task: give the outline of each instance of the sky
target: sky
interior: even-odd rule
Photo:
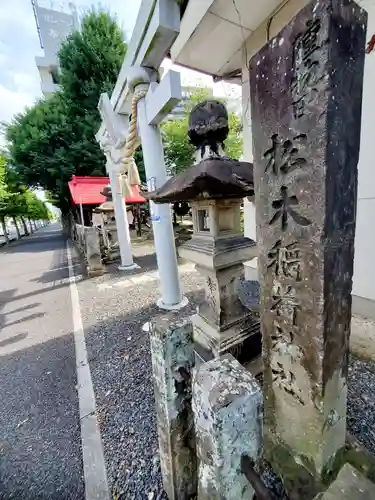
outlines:
[[[31,0],[0,0],[1,5],[0,10],[0,123],[10,121],[13,115],[22,111],[25,107],[33,104],[41,95],[39,74],[35,62],[35,56],[43,56],[43,51],[40,47],[35,21],[32,8]],[[130,40],[132,31],[136,20],[141,0],[76,0],[75,3],[80,14],[92,6],[97,7],[101,6],[115,15],[124,32],[125,39]],[[196,83],[206,85],[212,85],[211,77],[200,76],[195,72],[178,68],[182,75],[183,84],[190,85]],[[224,84],[214,84],[214,94],[226,96],[233,94],[233,88]],[[51,3],[57,11],[62,2],[51,2],[47,0],[39,0],[38,4],[43,7],[51,7]],[[164,66],[171,67],[168,61]],[[0,145],[4,142],[0,136]],[[178,69],[174,65],[172,69]]]
[[[40,46],[32,7],[31,0],[1,0],[0,15],[0,122],[9,121],[15,113],[22,111],[25,106],[32,105],[41,95],[39,74],[35,62],[35,56],[42,56],[43,52]],[[118,22],[123,29],[126,37],[129,41],[133,29],[141,0],[82,0],[75,0],[79,12],[88,8],[92,5],[97,7],[102,6],[117,16]],[[46,7],[50,6],[50,2],[40,0],[39,5]],[[58,9],[60,2],[55,2],[55,8]]]

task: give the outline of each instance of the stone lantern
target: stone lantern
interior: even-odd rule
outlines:
[[[116,225],[114,205],[113,203],[111,186],[109,185],[105,187],[101,193],[106,199],[102,204],[97,207],[96,212],[101,214],[101,218],[102,236],[105,249],[105,253],[108,260],[115,260],[120,256]]]
[[[224,141],[228,133],[228,119],[225,105],[216,101],[205,101],[192,110],[190,117],[189,138],[201,153],[201,161],[187,170],[170,179],[158,190],[148,195],[155,203],[172,203],[178,201],[189,201],[192,207],[193,225],[193,235],[191,239],[179,247],[179,255],[196,264],[196,269],[205,279],[205,298],[198,311],[192,318],[197,359],[204,361],[229,353],[233,354],[242,364],[259,356],[261,352],[261,344],[258,314],[243,305],[239,298],[239,291],[244,281],[244,268],[243,263],[257,257],[257,249],[254,241],[243,236],[241,228],[241,204],[244,197],[254,196],[252,163],[234,161],[222,155],[220,146]]]

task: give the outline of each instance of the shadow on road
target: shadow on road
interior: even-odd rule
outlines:
[[[61,229],[54,227],[41,229],[29,236],[25,236],[19,240],[14,240],[8,245],[2,246],[0,249],[0,253],[14,253],[47,252],[55,249],[57,244],[61,241]]]
[[[12,498],[22,500],[84,500],[84,488],[81,452],[79,411],[76,384],[76,371],[73,333],[0,357],[0,500],[8,500]],[[5,342],[16,342],[25,337],[26,333],[21,333]]]

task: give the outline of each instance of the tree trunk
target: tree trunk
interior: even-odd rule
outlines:
[[[6,241],[6,244],[9,244],[9,238],[7,233],[6,222],[5,224],[5,219],[3,216],[1,219],[1,224],[5,241]]]
[[[28,218],[30,229],[30,233],[33,233],[34,232],[31,220],[29,219]]]
[[[20,218],[24,229],[24,233],[25,235],[29,235],[29,230],[28,230],[26,222],[23,216],[21,216]]]
[[[20,240],[21,239],[21,235],[17,224],[16,217],[12,217],[13,223],[15,227],[17,240]]]

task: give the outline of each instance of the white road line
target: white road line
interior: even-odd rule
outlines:
[[[72,257],[69,242],[67,242],[67,252],[69,271],[70,289],[72,308],[76,359],[77,379],[79,404],[81,428],[81,434],[85,487],[85,500],[110,500],[104,456],[103,447],[99,427],[96,416],[96,407],[95,398],[88,359],[79,301],[78,289],[75,283],[75,278],[72,263]]]

